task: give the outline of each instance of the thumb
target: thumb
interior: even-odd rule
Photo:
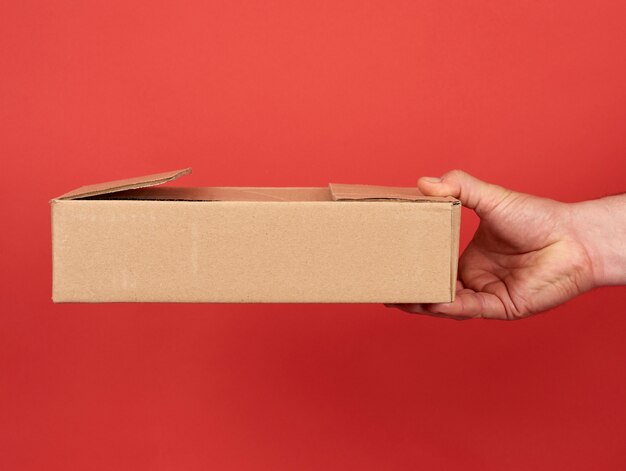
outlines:
[[[424,195],[431,196],[451,196],[459,199],[464,206],[474,210],[481,217],[486,215],[490,212],[503,201],[513,194],[513,192],[500,186],[488,183],[480,180],[460,170],[453,170],[443,175],[441,178],[431,177],[423,177],[419,179],[417,184],[420,190]]]

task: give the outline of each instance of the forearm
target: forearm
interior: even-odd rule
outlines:
[[[584,202],[571,204],[573,228],[577,237],[583,244],[591,260],[594,281],[596,286],[617,285],[626,284],[626,194],[622,194]]]

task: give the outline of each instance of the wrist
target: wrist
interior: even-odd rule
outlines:
[[[602,286],[626,284],[626,195],[619,195],[571,204],[573,229],[575,237],[583,246],[590,260],[593,282],[595,286]]]

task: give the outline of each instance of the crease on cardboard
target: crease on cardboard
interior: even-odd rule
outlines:
[[[263,199],[267,199],[275,201],[288,201],[288,200],[279,196],[275,195],[271,195],[267,192],[260,189],[250,190],[252,189],[244,189],[246,190],[241,190],[241,194],[248,194],[263,198]]]
[[[54,199],[60,200],[77,199],[134,189],[154,186],[175,180],[183,176],[191,173],[191,168],[182,169],[144,176],[112,181],[84,186],[64,194]]]

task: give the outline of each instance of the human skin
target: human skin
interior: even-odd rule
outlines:
[[[418,181],[418,187],[426,196],[454,196],[479,216],[480,224],[472,240],[460,258],[456,297],[453,303],[421,304],[398,304],[390,305],[412,313],[420,313],[456,319],[482,318],[508,320],[520,319],[555,307],[591,289],[602,286],[626,284],[626,194],[569,204],[514,191],[482,181],[460,170],[453,170],[440,178],[424,177]]]

